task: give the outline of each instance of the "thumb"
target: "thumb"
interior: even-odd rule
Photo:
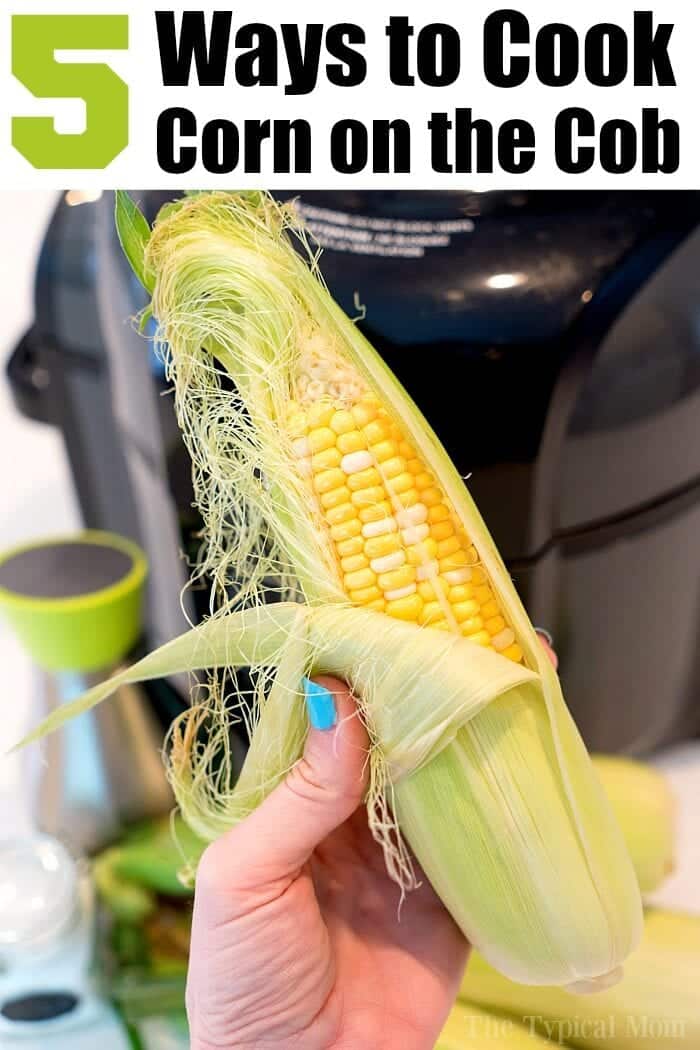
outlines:
[[[305,690],[312,726],[308,733],[303,756],[292,768],[285,778],[255,811],[213,846],[227,870],[229,890],[261,889],[263,885],[294,877],[319,843],[353,814],[363,800],[367,783],[368,735],[358,715],[355,702],[346,686],[337,679],[320,676],[313,682],[305,681]],[[313,728],[313,722],[329,728]]]

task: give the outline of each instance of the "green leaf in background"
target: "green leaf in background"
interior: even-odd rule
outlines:
[[[154,281],[152,276],[147,273],[145,266],[145,251],[152,232],[145,217],[137,205],[125,191],[117,190],[115,194],[115,223],[121,246],[136,276],[147,291],[152,294],[154,289]]]

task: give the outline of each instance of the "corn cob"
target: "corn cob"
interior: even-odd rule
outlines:
[[[647,894],[655,890],[674,871],[676,842],[676,802],[667,779],[655,769],[640,762],[621,757],[593,755],[593,764],[622,829],[642,893]]]
[[[345,677],[355,692],[371,738],[368,818],[391,873],[404,890],[416,884],[404,836],[465,935],[502,971],[523,982],[595,987],[609,983],[636,942],[642,920],[638,889],[623,839],[561,696],[560,687],[484,525],[446,453],[397,381],[333,300],[286,235],[291,216],[264,195],[211,194],[166,209],[152,233],[127,199],[120,197],[119,226],[126,252],[153,298],[183,434],[193,460],[195,491],[207,531],[200,572],[214,576],[213,618],[50,718],[42,732],[105,698],[119,682],[202,668],[252,666],[258,692],[252,718],[248,714],[251,744],[241,775],[235,783],[227,744],[232,708],[214,690],[173,728],[170,774],[183,815],[201,837],[209,840],[252,811],[300,756],[308,726],[300,694],[301,675],[325,672]],[[260,604],[271,592],[278,604]]]
[[[461,997],[465,1003],[512,1016],[518,1023],[535,1024],[538,1032],[549,1035],[557,1044],[563,1040],[572,1046],[587,1050],[695,1050],[700,1046],[700,917],[652,909],[646,913],[642,943],[628,959],[624,978],[616,985],[593,996],[573,996],[560,988],[532,988],[513,983],[498,974],[476,952],[470,961],[462,984]]]
[[[289,403],[287,424],[300,471],[309,477],[319,510],[333,542],[345,593],[352,604],[383,612],[392,617],[462,634],[476,644],[487,646],[518,663],[524,656],[493,592],[474,546],[434,475],[383,406],[371,394],[357,373],[333,357],[320,336],[309,338],[296,383],[296,400]]]

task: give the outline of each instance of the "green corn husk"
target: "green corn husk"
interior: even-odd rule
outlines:
[[[593,764],[620,825],[636,872],[641,892],[646,894],[656,890],[674,870],[676,841],[676,801],[667,779],[651,766],[630,759],[611,756],[593,755]]]
[[[456,1003],[433,1050],[544,1050],[553,1046],[552,1042],[510,1018],[489,1013],[474,1006]]]
[[[291,213],[263,194],[216,194],[197,195],[162,212],[152,235],[132,204],[119,197],[118,224],[127,255],[150,291],[173,387],[179,422],[193,461],[195,494],[207,528],[199,572],[213,575],[212,619],[49,719],[42,732],[106,697],[118,682],[202,668],[251,667],[256,690],[252,712],[227,684],[225,699],[215,684],[173,728],[169,773],[182,813],[198,835],[210,840],[252,811],[301,755],[308,725],[300,689],[302,674],[326,672],[344,677],[354,689],[371,738],[368,814],[371,830],[383,847],[388,869],[404,891],[416,884],[404,836],[464,934],[503,972],[523,982],[595,988],[613,981],[642,929],[639,891],[623,838],[565,704],[555,672],[546,658],[485,526],[451,462],[420,413],[356,327],[334,303],[312,267],[292,246],[290,235],[305,243]],[[333,551],[315,516],[284,425],[299,356],[309,333],[354,370],[400,424],[462,520],[525,656],[525,667],[461,637],[347,606]],[[233,718],[246,719],[252,742],[241,776],[235,783],[227,736]]]
[[[700,1044],[700,917],[651,909],[646,915],[641,946],[627,959],[624,977],[617,985],[594,996],[573,996],[560,988],[531,988],[511,982],[499,974],[475,953],[468,966],[462,985],[461,999],[484,1009],[507,1013],[527,1025],[536,1024],[539,1032],[586,1050],[697,1050]]]

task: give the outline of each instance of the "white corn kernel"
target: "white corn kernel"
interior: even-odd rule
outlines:
[[[427,521],[428,513],[427,507],[421,503],[417,503],[410,507],[403,509],[397,513],[397,520],[400,526],[415,526],[423,524]]]
[[[296,456],[300,458],[304,458],[311,455],[311,450],[308,439],[307,437],[301,437],[292,441],[292,447]]]
[[[492,638],[492,644],[494,649],[498,651],[506,649],[515,642],[515,635],[512,629],[507,628]]]
[[[402,531],[402,539],[407,546],[412,546],[421,542],[429,537],[430,531],[428,524],[422,524],[410,527]]]
[[[366,538],[371,538],[383,535],[397,531],[397,526],[394,518],[385,518],[378,521],[368,522],[362,526],[362,535]]]
[[[456,570],[449,571],[443,574],[446,581],[452,586],[463,584],[469,582],[472,576],[472,570],[468,567],[464,567]]]
[[[369,451],[365,450],[346,454],[341,461],[341,469],[348,475],[354,474],[373,466],[373,458]]]
[[[423,581],[437,576],[439,571],[439,566],[437,560],[432,560],[417,567],[416,574],[418,581]]]
[[[384,592],[384,599],[387,601],[393,601],[407,597],[415,593],[417,589],[416,584],[414,583],[401,588],[391,591]]]
[[[404,551],[400,550],[383,557],[375,558],[370,562],[370,566],[375,573],[379,575],[402,567],[407,559]]]

